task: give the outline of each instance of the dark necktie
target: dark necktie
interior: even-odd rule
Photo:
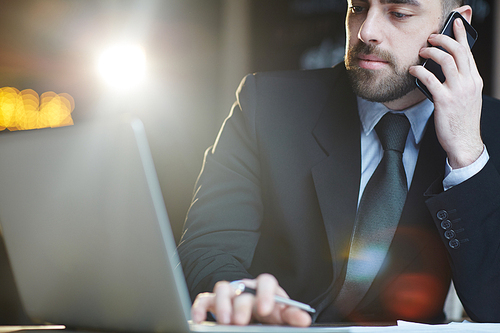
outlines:
[[[407,117],[403,114],[386,113],[376,126],[375,129],[384,150],[384,156],[366,186],[359,205],[354,228],[352,236],[345,281],[334,303],[338,310],[345,316],[349,315],[366,293],[378,272],[385,258],[400,219],[408,189],[405,172],[402,160],[402,156],[410,127]]]

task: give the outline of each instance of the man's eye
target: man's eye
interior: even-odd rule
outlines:
[[[348,9],[350,9],[351,13],[355,14],[360,13],[365,9],[361,6],[352,6]]]
[[[412,16],[410,15],[409,15],[397,12],[391,12],[392,15],[397,18],[400,19],[406,18]]]

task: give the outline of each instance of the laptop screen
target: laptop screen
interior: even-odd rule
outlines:
[[[138,120],[132,118],[109,121],[97,121],[60,128],[0,134],[0,221],[9,257],[22,302],[28,315],[35,321],[63,324],[70,328],[93,328],[109,330],[187,332],[190,303],[159,185],[142,123]]]

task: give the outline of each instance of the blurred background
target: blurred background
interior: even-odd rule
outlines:
[[[75,123],[103,115],[133,112],[141,118],[145,125],[173,230],[178,241],[195,182],[200,170],[204,152],[213,142],[221,125],[235,99],[235,91],[241,79],[249,72],[329,67],[341,61],[344,53],[344,18],[347,6],[344,0],[63,0],[0,0],[0,87],[14,87],[20,90],[31,88],[40,94],[47,91],[70,94],[75,99],[75,108],[72,114]],[[469,0],[474,10],[473,24],[480,34],[473,52],[485,82],[485,93],[500,98],[500,74],[497,65],[500,54],[496,22],[500,20],[500,11],[495,0]],[[107,82],[98,68],[104,54],[115,45],[130,45],[140,49],[145,76],[134,78],[136,85],[121,89],[120,80]],[[110,56],[112,64],[128,53],[128,48],[116,49]]]

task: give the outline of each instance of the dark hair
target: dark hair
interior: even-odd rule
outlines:
[[[441,0],[442,3],[443,13],[446,15],[452,11],[452,10],[461,6],[465,5],[466,0]]]
[[[442,24],[444,24],[444,22],[448,16],[453,10],[466,4],[466,0],[441,0],[442,8],[442,15],[443,13],[442,20]]]

